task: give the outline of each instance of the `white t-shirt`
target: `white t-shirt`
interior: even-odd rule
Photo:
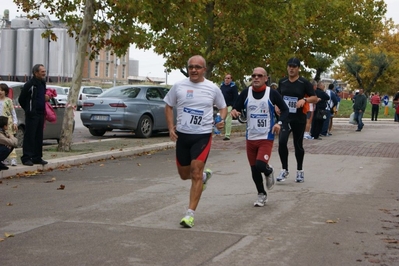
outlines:
[[[215,104],[218,109],[226,108],[226,104],[221,90],[212,82],[206,79],[202,82],[194,83],[187,78],[179,82],[175,83],[165,97],[164,100],[169,106],[176,107],[177,111],[177,120],[176,129],[180,132],[190,134],[200,134],[211,133],[213,128],[213,107]]]

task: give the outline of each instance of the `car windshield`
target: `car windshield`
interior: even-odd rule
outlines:
[[[122,88],[113,88],[108,90],[103,93],[100,97],[107,97],[126,98],[136,98],[139,93],[141,89],[138,87],[124,87]]]
[[[83,88],[82,92],[86,94],[93,94],[97,95],[102,93],[103,92],[101,88],[90,87],[88,88]]]
[[[54,87],[56,88],[52,88],[56,90],[58,96],[59,95],[66,95],[66,94],[63,88],[59,87]]]

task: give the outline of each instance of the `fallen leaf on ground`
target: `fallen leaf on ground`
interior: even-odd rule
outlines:
[[[50,183],[56,181],[56,178],[52,178],[51,180],[44,181],[44,183]]]
[[[384,242],[392,244],[396,244],[399,243],[399,241],[395,239],[383,239]]]
[[[64,190],[65,189],[65,185],[63,185],[61,184],[59,188],[56,189],[59,190]]]
[[[13,206],[13,204],[9,202],[8,204],[7,202],[7,206]]]
[[[141,163],[137,163],[138,166],[141,166]]]
[[[337,223],[337,221],[331,220],[326,220],[326,223]]]
[[[101,167],[105,165],[103,164],[98,165]]]
[[[6,238],[10,237],[14,237],[14,235],[9,233],[4,233],[4,234]]]

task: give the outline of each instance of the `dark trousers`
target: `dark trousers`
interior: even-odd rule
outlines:
[[[330,119],[332,115],[330,110],[326,110],[326,119],[322,120],[322,127],[320,132],[319,133],[323,134],[321,135],[326,135],[328,134],[328,130],[330,122]]]
[[[0,162],[4,161],[9,155],[12,152],[13,148],[8,148],[8,147],[4,145],[0,145]]]
[[[281,164],[282,162],[282,168],[288,170],[288,156],[289,152],[287,147],[289,136],[292,130],[293,135],[293,139],[295,151],[295,155],[297,163],[297,170],[303,170],[303,164],[304,156],[305,152],[303,146],[303,137],[306,125],[306,121],[303,123],[297,123],[293,122],[287,123],[283,123],[279,136],[279,148],[278,148]]]
[[[322,130],[324,124],[327,119],[317,119],[314,117],[312,121],[311,130],[311,135],[314,139],[318,139],[320,134],[321,134]]]
[[[375,104],[373,104],[372,107],[371,120],[374,121],[374,120],[377,121],[377,119],[379,111],[379,105]]]
[[[42,158],[43,136],[44,122],[45,118],[43,114],[36,114],[34,115],[30,115],[25,118],[25,130],[23,142],[23,154],[21,158],[21,162],[25,162],[29,160],[34,161],[40,161]]]

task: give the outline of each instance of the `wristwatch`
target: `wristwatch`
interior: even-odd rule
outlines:
[[[304,101],[307,102],[307,98],[303,98]]]
[[[279,122],[276,124],[281,125],[283,124],[282,121],[277,121]]]

